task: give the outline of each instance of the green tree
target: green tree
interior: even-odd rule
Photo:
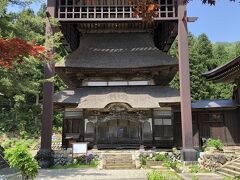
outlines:
[[[36,134],[40,131],[41,113],[41,107],[38,102],[42,97],[43,68],[43,64],[38,60],[31,57],[27,57],[23,59],[22,63],[15,63],[12,68],[9,69],[0,67],[0,91],[2,95],[0,97],[0,131],[7,132],[14,132],[18,134],[25,132],[32,134]],[[16,13],[8,13],[4,12],[4,14],[0,20],[0,38],[11,38],[16,37],[24,39],[30,42],[33,41],[38,44],[43,44],[45,39],[45,13],[46,5],[43,4],[38,12],[35,14],[32,9],[24,9],[20,12]],[[55,85],[57,92],[65,87],[60,79],[56,76],[56,83]],[[54,122],[58,127],[60,123],[59,114]]]
[[[235,46],[235,54],[236,56],[240,56],[240,42],[237,42]]]
[[[206,80],[201,74],[205,72],[213,69],[223,64],[229,60],[229,54],[224,45],[219,45],[213,46],[213,45],[205,34],[202,34],[196,38],[191,35],[189,37],[189,55],[190,73],[190,77],[191,95],[194,100],[207,99],[227,98],[231,98],[232,94],[232,85],[226,84],[215,84]],[[170,84],[173,87],[179,89],[179,80],[178,73]],[[177,40],[173,45],[169,53],[177,58]]]

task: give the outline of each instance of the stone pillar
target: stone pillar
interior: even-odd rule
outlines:
[[[43,87],[43,112],[42,117],[41,138],[41,146],[39,151],[37,154],[36,158],[39,162],[40,167],[45,168],[47,168],[53,165],[53,157],[54,153],[51,148],[52,127],[53,117],[53,101],[54,83],[49,81],[45,81]],[[53,77],[55,72],[54,71],[54,63],[48,63],[44,64],[44,79],[48,79]]]
[[[182,131],[182,145],[183,143],[182,151],[182,155],[183,161],[196,161],[196,152],[193,148],[193,139],[192,120],[191,105],[190,84],[189,58],[188,55],[188,39],[187,20],[187,16],[186,5],[183,0],[178,0],[178,19],[179,17],[178,26],[178,40],[179,62],[179,71],[180,87],[181,105],[181,109]]]

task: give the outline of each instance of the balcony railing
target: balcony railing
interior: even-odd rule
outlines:
[[[59,21],[115,21],[142,20],[142,18],[138,17],[137,18],[134,14],[136,6],[133,2],[130,6],[127,0],[59,0],[59,4],[58,8],[57,17]],[[176,6],[175,0],[158,0],[160,7],[156,11],[156,17],[154,17],[154,20],[173,20],[177,19]]]

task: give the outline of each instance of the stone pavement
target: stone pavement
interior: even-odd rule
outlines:
[[[200,173],[196,174],[190,173],[180,173],[182,174],[178,174],[185,180],[192,180],[194,176],[195,177],[199,180],[223,180],[224,178],[223,176],[213,173]]]
[[[144,170],[133,169],[135,170],[101,170],[88,168],[84,169],[72,168],[68,168],[70,169],[59,169],[53,170],[55,169],[49,169],[45,170],[41,169],[37,178],[35,179],[40,180],[146,180],[146,174],[151,170],[142,169]]]

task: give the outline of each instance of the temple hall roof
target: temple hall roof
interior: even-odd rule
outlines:
[[[154,44],[153,37],[150,33],[108,33],[96,34],[92,33],[90,34],[84,34],[80,39],[80,44],[79,48],[70,54],[66,56],[64,60],[56,64],[56,68],[72,67],[73,68],[98,69],[124,69],[143,68],[165,66],[178,66],[178,60],[165,53],[156,48]]]
[[[227,63],[210,71],[206,72],[203,74],[202,75],[208,79],[214,82],[233,82],[238,78],[240,78],[240,56],[239,56]]]
[[[88,109],[86,108],[95,109],[107,107],[106,106],[111,103],[125,103],[129,104],[133,108],[160,108],[159,103],[180,103],[180,98],[178,90],[169,87],[159,86],[115,86],[109,87],[111,86],[101,87],[92,87],[86,86],[88,87],[84,87],[74,90],[65,90],[55,94],[54,97],[54,103],[60,105],[64,106],[71,105],[79,108]]]

